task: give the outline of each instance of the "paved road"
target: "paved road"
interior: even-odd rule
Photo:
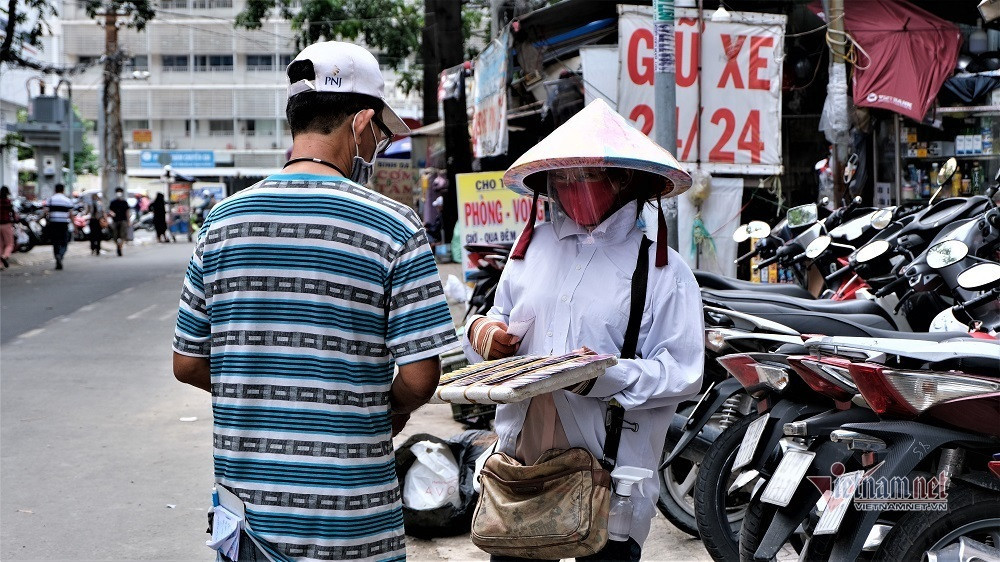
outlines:
[[[214,560],[204,543],[205,518],[212,478],[210,401],[205,393],[176,382],[170,372],[170,342],[181,280],[192,245],[153,243],[126,249],[126,257],[88,257],[86,244],[72,244],[65,271],[54,271],[48,247],[20,255],[12,268],[0,273],[0,537],[0,560]],[[646,546],[646,560],[709,560],[700,543],[677,532],[659,516]],[[408,539],[408,556],[415,560],[488,560],[465,535],[431,541]],[[462,431],[446,406],[427,406],[417,413],[396,443],[419,431],[447,437]],[[457,273],[456,265],[442,267],[443,273]]]

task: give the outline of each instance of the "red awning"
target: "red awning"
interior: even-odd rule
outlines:
[[[898,0],[846,0],[845,5],[845,27],[857,44],[869,55],[870,59],[858,51],[854,77],[853,96],[855,105],[887,109],[919,121],[923,119],[946,79],[953,74],[962,40],[960,32],[957,26],[907,2]]]

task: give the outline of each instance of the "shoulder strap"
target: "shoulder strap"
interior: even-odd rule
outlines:
[[[626,330],[621,355],[621,359],[633,359],[637,348],[640,325],[645,302],[649,261],[649,251],[652,241],[644,236],[641,243],[636,268],[632,279],[629,321]],[[624,408],[613,398],[609,403],[605,419],[606,435],[602,463],[608,471],[616,464],[622,429],[624,424]]]

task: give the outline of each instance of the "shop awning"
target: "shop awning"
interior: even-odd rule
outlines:
[[[856,105],[889,109],[918,121],[922,120],[937,96],[943,83],[954,71],[962,39],[957,26],[909,3],[895,0],[846,0],[845,5],[845,27],[855,41],[869,56],[856,50],[858,60],[855,67],[853,96]]]

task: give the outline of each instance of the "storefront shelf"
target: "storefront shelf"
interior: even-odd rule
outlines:
[[[1000,159],[1000,154],[977,154],[975,155],[957,155],[953,157],[957,160],[993,160]],[[903,160],[946,160],[953,156],[929,156],[923,157],[907,156],[903,156]]]

